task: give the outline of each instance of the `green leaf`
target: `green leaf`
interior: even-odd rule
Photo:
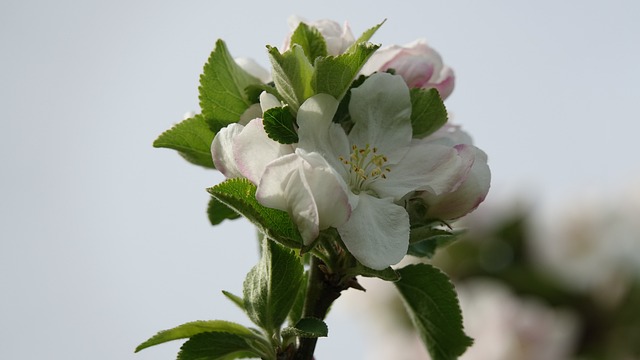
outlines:
[[[287,337],[294,336],[305,338],[309,338],[328,337],[328,328],[325,322],[319,319],[310,317],[308,318],[303,318],[298,321],[295,326],[285,328],[282,333],[283,337]]]
[[[195,116],[184,120],[168,130],[164,132],[154,141],[153,146],[157,148],[168,148],[176,150],[188,161],[194,164],[208,168],[214,168],[211,152],[211,146],[215,133],[209,128],[202,115],[195,115]]]
[[[305,271],[302,278],[300,287],[297,294],[288,316],[288,320],[289,324],[294,324],[298,322],[302,317],[307,287],[309,272]]]
[[[423,138],[433,133],[445,124],[448,118],[447,111],[438,91],[435,88],[427,89],[414,88],[410,90],[412,106],[411,120],[414,138]]]
[[[386,21],[386,19],[382,21],[382,22],[367,30],[346,50],[346,52],[350,53],[355,51],[357,47],[358,44],[364,43],[370,40],[371,38],[377,31]]]
[[[255,334],[249,329],[241,325],[231,322],[220,320],[211,320],[209,321],[196,321],[187,323],[168,330],[161,331],[149,339],[138,346],[135,351],[136,352],[146,348],[170,341],[181,339],[189,338],[198,334],[209,332],[223,332],[241,336],[255,337]]]
[[[290,105],[295,113],[301,104],[308,98],[314,94],[311,85],[311,81],[314,69],[312,65],[309,61],[300,45],[294,44],[289,50],[282,54],[274,47],[268,46],[268,51],[273,70],[273,80],[278,92],[286,103]]]
[[[223,295],[226,297],[241,309],[241,310],[246,311],[244,307],[244,300],[240,297],[234,294],[224,290],[222,290]]]
[[[309,26],[306,24],[301,22],[291,36],[291,44],[298,44],[303,50],[305,54],[311,63],[318,57],[322,57],[327,56],[327,47],[325,39],[317,29]]]
[[[303,243],[301,236],[296,226],[286,212],[265,207],[258,203],[255,197],[256,187],[246,179],[236,178],[230,179],[206,190],[217,199],[245,217],[255,225],[264,234],[269,238],[289,247],[296,248],[301,248]]]
[[[249,74],[236,63],[222,40],[218,40],[213,51],[204,67],[203,73],[200,77],[199,96],[202,113],[210,126],[217,129],[239,120],[241,115],[251,104],[245,90],[248,86],[262,83],[258,79]]]
[[[231,220],[236,219],[240,217],[240,215],[226,205],[215,198],[211,198],[209,202],[207,212],[209,220],[212,225],[218,225],[223,221],[228,219]]]
[[[245,337],[231,333],[217,332],[209,332],[196,335],[183,344],[177,358],[179,360],[226,360],[242,358],[265,358],[251,346],[251,342]]]
[[[271,334],[277,332],[287,317],[293,305],[302,282],[304,270],[299,258],[294,252],[273,241],[264,238],[261,261],[248,273],[244,283],[244,306],[249,317],[253,322]]]
[[[263,115],[263,119],[264,129],[269,138],[283,144],[292,144],[298,142],[298,135],[295,126],[295,119],[287,107],[278,107],[267,110]]]
[[[429,352],[433,360],[450,360],[457,359],[474,341],[463,332],[462,316],[455,290],[448,277],[439,270],[427,264],[416,264],[407,266],[399,270],[402,279],[395,283],[403,299],[408,312],[413,322]]]
[[[349,52],[336,56],[329,56],[317,59],[315,65],[315,72],[311,81],[315,93],[325,93],[331,95],[339,100],[344,96],[362,67],[373,53],[379,48],[379,45],[367,44],[358,44],[355,48],[353,52]]]

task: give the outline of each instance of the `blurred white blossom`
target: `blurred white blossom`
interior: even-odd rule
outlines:
[[[637,187],[633,186],[614,194],[593,194],[585,193],[557,207],[540,212],[534,228],[536,239],[533,243],[537,261],[545,268],[561,279],[569,286],[577,290],[615,297],[618,283],[629,277],[640,277],[640,222],[637,217],[640,212],[640,192]]]
[[[461,356],[459,360],[569,360],[575,343],[579,325],[572,313],[551,308],[536,300],[517,297],[501,284],[487,280],[476,280],[458,284],[457,288],[463,315],[465,332],[474,339],[474,344]],[[366,295],[358,293],[347,294],[354,311],[376,325],[368,328],[373,339],[369,343],[373,345],[368,349],[367,359],[378,360],[404,360],[431,359],[427,351],[416,332],[410,326],[409,320],[403,312],[401,301],[393,285],[373,279],[363,279],[362,283],[367,290]]]

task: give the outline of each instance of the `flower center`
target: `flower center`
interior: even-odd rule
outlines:
[[[349,184],[351,189],[356,193],[366,189],[370,183],[378,179],[386,179],[386,173],[391,172],[390,168],[384,166],[387,161],[387,157],[382,154],[377,154],[377,148],[366,144],[365,148],[360,148],[356,145],[352,145],[352,152],[347,160],[342,155],[338,158],[345,166],[349,173]]]

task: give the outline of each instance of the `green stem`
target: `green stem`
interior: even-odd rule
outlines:
[[[339,297],[341,292],[344,288],[337,281],[333,281],[322,269],[324,262],[314,255],[311,260],[307,289],[303,311],[303,318],[308,317],[312,317],[320,319],[324,319],[332,303]],[[318,338],[300,338],[300,344],[294,356],[294,360],[312,360]]]

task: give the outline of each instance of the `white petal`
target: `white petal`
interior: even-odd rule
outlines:
[[[379,153],[387,155],[406,146],[411,142],[412,132],[410,117],[412,108],[410,98],[409,90],[402,77],[384,73],[373,75],[357,88],[352,89],[349,109],[354,125],[349,135],[349,142],[363,149],[367,144],[373,147],[377,147]],[[390,159],[392,162],[396,159]]]
[[[390,171],[386,173],[386,179],[379,179],[371,183],[370,188],[376,192],[380,197],[390,196],[398,200],[413,190],[425,190],[437,195],[446,192],[455,190],[465,179],[474,159],[474,151],[466,145],[461,145],[454,147],[422,141],[414,141],[406,154],[398,164],[389,166]]]
[[[217,133],[211,145],[211,151],[214,164],[217,170],[218,170],[228,178],[242,177],[242,175],[238,168],[232,151],[234,139],[243,131],[244,126],[239,124],[233,123],[222,129]]]
[[[350,190],[342,177],[329,164],[324,157],[317,153],[305,153],[299,149],[297,152],[305,161],[303,169],[307,180],[314,196],[320,216],[320,231],[329,227],[336,227],[343,224],[348,220],[351,213],[350,199],[349,198]]]
[[[348,157],[349,151],[349,142],[346,134],[340,125],[333,123],[333,118],[338,106],[338,101],[330,95],[324,94],[318,94],[306,100],[298,110],[297,121],[299,127],[298,132],[299,141],[298,148],[303,149],[307,152],[317,152],[325,158],[333,168],[340,172],[343,177],[347,175],[343,165],[339,160],[339,156]]]
[[[452,124],[453,123],[448,122],[435,132],[424,139],[426,141],[439,143],[452,146],[460,144],[464,144],[473,145],[472,139],[468,133],[461,129],[461,126]]]
[[[466,179],[455,191],[448,193],[444,193],[438,196],[425,192],[422,196],[428,206],[426,217],[444,220],[453,220],[461,217],[474,210],[485,198],[489,190],[491,175],[487,160],[486,154],[480,149],[473,147],[475,151],[475,159]]]
[[[362,192],[359,196],[358,206],[354,209],[348,222],[337,228],[339,233],[348,250],[364,265],[373,269],[380,270],[397,263],[406,255],[409,243],[409,217],[405,209],[393,203],[391,198],[379,199]]]
[[[281,144],[269,138],[264,130],[262,119],[254,119],[247,124],[241,133],[237,135],[233,142],[233,156],[238,169],[242,175],[255,184],[259,183],[261,177],[265,167],[268,163],[282,156],[293,152],[292,146]]]
[[[396,45],[391,46],[378,49],[369,59],[361,69],[360,73],[365,75],[369,75],[377,71],[381,71],[381,69],[386,69],[385,65],[403,51],[403,47]]]
[[[275,95],[265,92],[264,90],[260,95],[259,99],[261,108],[263,113],[272,108],[279,107],[283,106],[282,105]]]
[[[268,70],[261,66],[254,60],[250,58],[234,58],[235,62],[244,70],[251,75],[258,79],[263,83],[267,83],[271,81],[271,75]]]
[[[256,197],[261,204],[268,207],[287,211],[295,222],[303,238],[305,244],[308,245],[316,239],[320,231],[331,226],[339,226],[348,220],[351,210],[349,203],[346,185],[342,179],[326,162],[318,153],[305,154],[298,152],[293,154],[286,155],[270,163],[266,168],[257,190]]]
[[[263,112],[261,108],[260,104],[251,104],[241,115],[238,124],[244,125],[248,124],[251,120],[262,117]]]

